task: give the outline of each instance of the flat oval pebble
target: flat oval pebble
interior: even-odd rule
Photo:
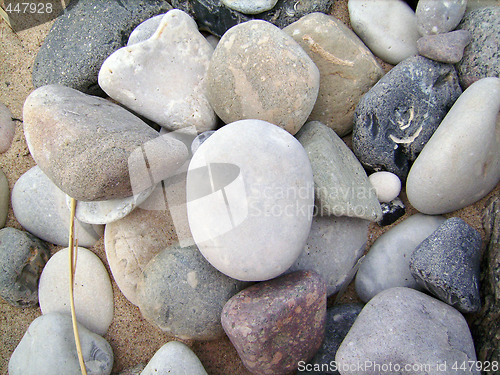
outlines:
[[[401,190],[401,181],[398,176],[390,172],[378,172],[371,174],[368,178],[370,182],[374,188],[376,192],[377,197],[380,202],[388,203],[394,200],[399,194]]]
[[[318,68],[295,40],[277,27],[265,21],[254,20],[233,27],[224,34],[213,54],[206,76],[206,90],[209,101],[217,114],[226,124],[243,119],[257,119],[267,121],[283,128],[294,135],[306,121],[312,110],[318,95],[320,76]]]
[[[4,104],[0,102],[0,153],[4,153],[10,148],[15,132],[15,124],[12,118],[13,118],[12,114],[8,108]]]
[[[407,58],[417,53],[416,42],[420,36],[417,27],[417,20],[414,11],[402,0],[386,0],[382,1],[364,0],[349,0],[348,5],[350,21],[353,29],[357,34],[376,56],[389,63],[395,65]]]
[[[356,34],[335,17],[320,13],[313,13],[303,17],[298,21],[288,26],[283,30],[296,40],[314,62],[320,71],[320,85],[318,97],[308,121],[319,121],[336,131],[339,136],[343,136],[352,131],[354,108],[360,99],[384,74],[371,51],[366,47]]]
[[[8,215],[9,204],[10,196],[9,186],[8,181],[3,171],[0,168],[0,229],[4,227],[6,223]]]
[[[258,120],[243,120],[222,127],[201,145],[191,160],[187,177],[187,207],[189,224],[193,237],[201,252],[213,266],[223,273],[236,279],[250,281],[268,280],[281,274],[294,263],[302,251],[310,231],[314,200],[313,175],[307,153],[297,140],[286,131],[270,123]]]
[[[191,17],[181,10],[173,9],[163,17],[158,28],[150,38],[142,42],[121,48],[106,59],[99,72],[99,85],[111,97],[136,112],[170,130],[176,130],[194,125],[199,133],[215,128],[216,117],[205,95],[204,78],[214,49],[198,30],[197,25]]]
[[[0,296],[6,301],[13,306],[21,307],[38,305],[38,287],[39,277],[42,270],[50,256],[50,252],[47,245],[29,233],[12,228],[4,228],[0,230],[0,270]]]
[[[445,218],[416,214],[406,219],[390,229],[379,237],[372,245],[358,270],[355,281],[355,286],[357,294],[362,301],[366,302],[382,291],[394,287],[407,287],[421,290],[422,288],[415,280],[410,272],[409,265],[411,255],[415,249],[421,242],[435,231],[445,220]]]
[[[480,374],[473,365],[471,370],[449,370],[453,363],[475,363],[476,357],[473,340],[466,320],[457,310],[444,303],[418,291],[408,288],[399,287],[387,290],[377,295],[363,309],[336,353],[336,364],[343,375],[359,374],[376,375],[383,373],[402,373],[404,368],[409,368],[408,374],[434,374],[447,373]],[[367,364],[359,370],[359,364]],[[402,370],[388,370],[398,368]]]
[[[48,85],[33,91],[28,97],[24,105],[24,131],[30,152],[40,168],[60,189],[75,199],[84,201],[105,200],[129,197],[133,195],[129,171],[128,160],[134,150],[140,150],[145,143],[159,137],[158,133],[141,120],[121,107],[101,98],[87,95],[73,89],[58,85]],[[169,138],[160,140],[167,144],[153,154],[148,155],[151,164],[154,159],[165,160],[166,148],[170,158],[163,168],[173,172],[187,159],[187,148],[182,142]],[[148,184],[144,189],[152,185]]]
[[[420,56],[416,56],[407,59],[392,69],[371,89],[362,98],[356,108],[354,120],[353,139],[353,150],[360,161],[366,168],[376,171],[385,170],[396,174],[403,182],[406,178],[411,165],[462,92],[455,69],[452,65],[439,63]]]
[[[419,0],[416,9],[417,27],[421,35],[438,34],[446,33],[455,29],[462,19],[466,10],[467,0],[448,0],[444,1],[428,0]]]
[[[445,34],[429,35],[420,38],[417,42],[417,46],[419,54],[435,61],[446,63],[458,63],[463,57],[465,47],[471,42],[471,34],[466,30],[457,30]]]
[[[378,220],[382,217],[381,209],[374,190],[369,181],[363,168],[352,152],[335,132],[320,122],[313,121],[305,124],[296,136],[298,140],[307,152],[312,167],[315,187],[315,203],[318,207],[320,214],[325,215],[348,216],[374,221]]]
[[[461,84],[464,90],[473,83],[485,77],[500,77],[500,66],[498,57],[500,53],[500,5],[493,6],[475,9],[467,13],[461,23],[457,28],[469,31],[472,37],[470,42],[464,50],[464,56],[461,61],[457,64],[457,69],[460,79]]]
[[[220,0],[224,5],[236,11],[246,14],[258,14],[271,9],[277,4],[277,0]]]
[[[211,340],[223,336],[223,331],[220,320],[221,313],[225,303],[235,294],[245,287],[246,283],[231,278],[221,273],[211,266],[201,254],[196,246],[182,248],[175,245],[164,250],[154,257],[146,266],[139,280],[137,288],[138,305],[142,314],[148,321],[169,334],[184,340],[192,339],[197,340]]]
[[[440,299],[464,313],[477,312],[481,307],[481,300],[479,286],[481,251],[482,241],[479,233],[460,218],[454,217],[444,222],[412,252],[410,263],[410,270],[416,281]]]
[[[32,322],[10,358],[8,369],[10,375],[57,375],[80,374],[81,372],[76,348],[71,316],[67,314],[49,313],[38,317]],[[88,330],[85,326],[78,324],[78,328],[83,358],[88,375],[107,375],[111,374],[114,359],[112,348],[106,340],[98,335]]]
[[[189,347],[182,343],[177,341],[171,341],[164,345],[156,352],[140,375],[174,374],[197,375],[208,375],[202,364],[194,352]]]
[[[287,273],[303,270],[310,270],[314,271],[320,275],[326,283],[327,287],[327,297],[337,292],[352,281],[353,271],[354,266],[365,250],[367,239],[369,221],[360,219],[347,217],[323,216],[316,215],[313,219],[309,236],[305,248],[297,260],[290,268]]]
[[[233,297],[226,304],[222,312],[221,320],[225,331],[238,353],[245,367],[255,374],[286,374],[296,370],[301,361],[305,362],[311,359],[320,347],[324,336],[326,312],[326,287],[323,281],[316,273],[309,271],[299,271],[268,281],[259,283],[244,290]]]
[[[419,211],[431,215],[447,213],[467,206],[479,200],[491,191],[500,180],[500,124],[497,120],[500,107],[500,78],[485,78],[474,83],[460,96],[441,123],[439,127],[423,149],[411,168],[406,185],[406,190],[409,201]]]
[[[78,246],[77,264],[74,281],[74,298],[77,321],[91,331],[101,335],[105,334],[113,318],[114,310],[113,293],[109,276],[102,262],[93,252]],[[71,314],[70,309],[69,286],[68,282],[69,267],[68,263],[69,249],[65,248],[56,252],[47,263],[42,272],[38,289],[41,314],[58,313]]]
[[[22,175],[15,184],[12,193],[12,205],[15,217],[23,227],[25,229],[42,240],[61,246],[67,246],[69,242],[69,234],[70,212],[66,204],[66,194],[59,189],[41,170],[37,165]],[[77,234],[79,245],[84,246],[91,247],[97,242],[104,232],[104,226],[91,225],[75,220],[75,233]]]

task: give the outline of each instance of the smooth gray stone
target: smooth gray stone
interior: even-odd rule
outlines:
[[[70,212],[66,204],[66,194],[57,187],[42,171],[38,166],[35,166],[20,177],[14,186],[12,193],[12,205],[15,217],[23,227],[25,229],[42,240],[61,246],[68,246],[69,240],[69,234]],[[91,247],[97,242],[104,232],[104,227],[99,225],[91,225],[75,220],[75,231],[80,245],[86,247]]]
[[[138,365],[128,368],[124,370],[119,373],[112,373],[112,375],[140,375],[141,373],[144,369],[146,364],[140,363]]]
[[[207,131],[200,134],[194,139],[191,145],[191,151],[193,155],[205,140],[206,141],[211,135],[215,133],[215,131],[211,130],[213,131]]]
[[[449,32],[455,29],[462,19],[466,10],[467,0],[448,0],[444,1],[440,0],[419,0],[416,9],[417,27],[421,35],[437,34],[441,34]]]
[[[313,121],[305,124],[296,136],[306,151],[312,167],[315,187],[315,201],[322,215],[348,216],[373,221],[379,220],[382,214],[375,190],[370,183],[365,171],[353,153],[333,130],[318,121]]]
[[[302,270],[312,270],[319,274],[325,282],[327,286],[327,297],[341,290],[344,285],[348,284],[352,280],[353,268],[358,260],[363,254],[367,240],[369,221],[356,218],[328,216],[322,216],[316,215],[313,219],[309,236],[305,247],[302,253],[296,261],[286,273]]]
[[[336,353],[336,363],[341,369],[341,375],[364,375],[397,374],[403,373],[436,375],[449,374],[480,374],[473,365],[469,372],[469,365],[465,371],[450,369],[454,363],[462,364],[475,363],[476,357],[473,340],[466,320],[457,310],[442,302],[420,292],[409,288],[397,287],[384,291],[372,299],[362,310]],[[406,365],[410,366],[408,371],[403,371]],[[367,364],[372,364],[360,367],[356,364]],[[392,372],[388,367],[392,364]],[[394,368],[400,366],[399,370]]]
[[[39,276],[45,264],[51,255],[47,245],[29,233],[12,228],[2,228],[0,232],[0,296],[10,304],[18,307],[31,306],[38,304],[38,286]]]
[[[437,229],[445,220],[445,218],[415,214],[387,231],[383,234],[374,242],[360,266],[355,281],[356,292],[362,301],[366,302],[382,291],[394,287],[407,287],[419,290],[421,288],[410,273],[409,265],[411,254],[420,243]]]
[[[156,352],[140,375],[176,374],[195,375],[207,375],[207,374],[202,364],[194,352],[189,347],[182,343],[177,341],[171,341],[164,345]]]
[[[8,214],[10,193],[9,188],[8,181],[5,175],[0,168],[0,229],[5,226]]]
[[[169,334],[182,339],[211,340],[224,336],[220,318],[224,304],[235,294],[244,288],[248,284],[232,279],[216,270],[201,254],[196,246],[182,248],[175,245],[162,251],[149,262],[143,271],[137,287],[138,304],[142,314],[147,320]]]
[[[165,14],[161,14],[150,18],[146,20],[140,24],[133,30],[128,39],[127,46],[130,46],[144,41],[148,39],[153,35],[160,25],[161,21]]]
[[[276,4],[278,0],[221,0],[222,3],[229,8],[244,14],[250,14],[252,15],[261,13],[272,9]]]
[[[481,250],[482,242],[480,233],[460,218],[454,217],[444,222],[412,252],[410,263],[410,271],[418,283],[440,299],[464,313],[477,312],[481,307],[481,300],[479,288]]]
[[[464,49],[471,40],[471,34],[466,30],[457,30],[445,34],[429,35],[420,38],[417,42],[417,46],[419,54],[435,61],[446,63],[458,63],[462,58],[464,53]]]
[[[0,153],[4,153],[10,148],[13,138],[15,134],[15,124],[12,118],[12,114],[8,108],[4,104],[0,102]]]
[[[76,349],[71,317],[70,315],[55,313],[41,315],[33,321],[11,356],[8,367],[9,375],[57,375],[80,374],[81,372]],[[82,325],[78,323],[78,328],[84,361],[88,375],[110,375],[113,364],[113,354],[111,346],[104,338],[88,330]]]

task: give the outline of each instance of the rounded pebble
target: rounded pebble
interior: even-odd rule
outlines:
[[[370,182],[375,189],[377,197],[380,202],[388,203],[395,199],[399,194],[401,190],[401,181],[398,176],[390,172],[378,172],[371,174],[368,178]]]
[[[161,347],[154,355],[141,373],[141,375],[175,374],[196,375],[207,375],[207,374],[202,364],[194,352],[189,347],[182,343],[177,341],[171,341]]]
[[[15,132],[15,124],[12,118],[12,114],[8,108],[4,104],[0,102],[0,153],[4,153],[10,148]]]

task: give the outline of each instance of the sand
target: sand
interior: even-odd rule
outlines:
[[[31,70],[36,54],[51,26],[52,21],[14,34],[4,22],[0,22],[0,99],[11,111],[16,119],[22,120],[22,108],[26,97],[34,89],[31,83]],[[161,346],[174,339],[153,326],[142,318],[138,308],[127,301],[113,282],[115,309],[114,319],[105,337],[113,348],[115,359],[113,372],[118,372],[141,362],[146,363]],[[31,322],[41,314],[39,308],[14,308],[0,298],[0,374],[6,375],[9,358]],[[209,342],[185,341],[199,357],[209,374],[220,375],[243,375],[250,374],[243,366],[235,350],[227,338]],[[16,121],[16,131],[12,147],[5,153],[0,155],[0,167],[6,174],[11,190],[18,178],[35,164],[31,157],[24,138],[21,121]],[[480,232],[484,239],[481,221],[482,211],[489,196],[500,193],[500,185],[495,190],[474,205],[445,216],[459,216]],[[347,0],[336,0],[331,13],[348,25]],[[329,300],[329,305],[359,301],[351,284],[344,295],[339,298],[332,296]],[[368,247],[384,232],[391,227],[380,228],[377,224],[371,224],[368,239]],[[92,249],[107,266],[102,238]],[[10,209],[6,226],[22,229]],[[409,206],[407,214],[396,223],[417,212]],[[387,72],[392,67],[387,64],[382,64]],[[403,191],[402,200],[409,205]],[[61,248],[52,246],[53,253]]]

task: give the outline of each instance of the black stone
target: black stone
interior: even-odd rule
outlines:
[[[73,0],[63,13],[56,20],[39,51],[34,62],[32,78],[35,88],[50,84],[58,83],[94,95],[102,95],[103,91],[98,87],[98,73],[104,60],[116,50],[126,45],[129,35],[135,27],[145,20],[155,15],[169,11],[171,7],[165,0]]]
[[[410,270],[416,281],[437,297],[460,311],[465,313],[478,311],[481,307],[479,287],[481,248],[481,235],[460,218],[454,217],[444,222],[413,251],[410,261]]]
[[[299,374],[315,375],[334,374],[340,374],[334,369],[335,358],[337,351],[345,337],[354,323],[357,317],[363,308],[364,304],[345,304],[341,305],[337,305],[327,309],[325,336],[323,343],[321,347],[313,358],[308,364],[303,366],[306,369],[312,369],[309,371],[304,370],[296,372]]]
[[[379,226],[385,226],[393,224],[397,220],[404,215],[406,211],[404,203],[398,198],[397,198],[387,203],[383,202],[380,204],[382,209],[382,219],[378,223]]]
[[[5,228],[0,231],[0,296],[10,304],[17,307],[33,306],[38,304],[38,281],[43,268],[50,257],[50,252],[46,244],[29,233],[12,228]]]
[[[363,96],[356,108],[354,117],[353,140],[353,151],[364,166],[371,171],[380,171],[385,170],[396,174],[401,180],[405,181],[411,165],[439,125],[462,91],[458,81],[458,76],[453,65],[436,62],[420,56],[415,56],[407,59],[396,66]]]

